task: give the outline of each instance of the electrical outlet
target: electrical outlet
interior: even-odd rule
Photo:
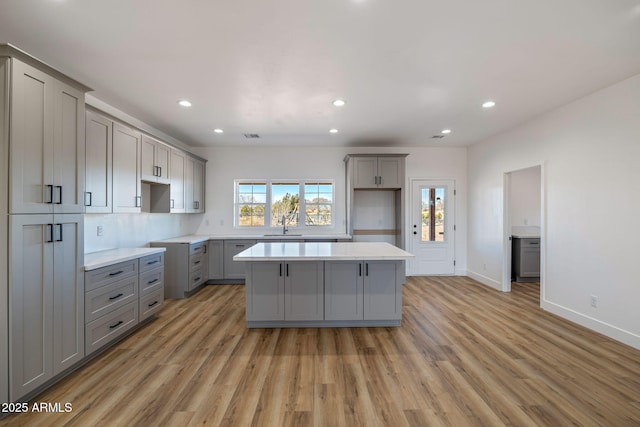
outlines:
[[[591,295],[590,300],[590,304],[593,308],[597,308],[598,304],[598,297],[594,295]]]
[[[483,264],[483,270],[486,271],[487,267],[486,268],[486,264]]]
[[[98,227],[97,225],[97,236],[103,236],[103,226],[99,225]]]

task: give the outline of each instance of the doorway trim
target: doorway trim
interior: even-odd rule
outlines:
[[[510,193],[512,173],[536,167],[540,167],[540,236],[541,240],[540,249],[540,299],[539,304],[546,300],[545,295],[546,271],[546,244],[547,238],[546,227],[547,223],[546,214],[546,171],[544,162],[504,172],[503,177],[503,263],[502,292],[511,292],[511,259],[512,255],[511,238],[511,219],[509,213],[510,209]]]

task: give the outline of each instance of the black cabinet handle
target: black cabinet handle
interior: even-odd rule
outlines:
[[[159,260],[155,260],[147,262],[147,265],[151,265],[155,264],[159,262]]]
[[[49,204],[53,204],[53,187],[54,189],[53,185],[46,185],[47,188],[49,192],[49,197],[47,202],[45,203]]]
[[[85,206],[92,206],[92,192],[85,192]],[[87,202],[87,195],[89,196],[88,203]]]
[[[158,304],[160,302],[158,301],[154,301],[153,303],[149,304],[148,303],[148,307],[152,307]]]
[[[359,276],[362,276],[362,264],[359,264]]]
[[[202,279],[200,278],[202,277],[198,277],[196,278],[192,281],[196,282]]]
[[[123,273],[125,271],[121,270],[113,273],[110,273],[109,276],[115,276]]]
[[[158,177],[162,177],[162,167],[158,167],[159,170]]]
[[[280,263],[279,266],[279,276],[282,277],[282,263]]]
[[[114,300],[119,298],[123,296],[124,294],[122,293],[120,293],[117,295],[109,298],[109,300]]]
[[[121,320],[119,321],[118,322],[114,324],[109,326],[110,329],[113,329],[117,327],[123,323],[123,321]]]
[[[157,277],[156,279],[149,281],[148,282],[149,285],[155,283],[159,281],[159,280]]]
[[[194,261],[194,265],[196,265],[200,263],[202,261],[199,260],[195,262]]]
[[[205,253],[206,255],[207,251],[207,245],[205,245],[207,244],[203,245],[203,253]]]
[[[287,262],[286,267],[286,276],[289,277],[289,265]]]
[[[59,238],[55,240],[58,242],[62,242],[63,240],[63,225],[61,224],[56,224],[59,228]]]
[[[171,209],[175,209],[175,201],[174,199],[170,199],[171,203]]]
[[[57,200],[56,204],[62,204],[62,197],[63,199],[62,192],[62,186],[56,186],[56,189],[58,189],[59,197],[58,202]]]
[[[369,272],[368,263],[366,263],[365,266],[365,275],[368,276],[369,276]]]
[[[49,236],[46,241],[46,243],[52,243],[54,240],[54,235],[53,237],[54,231],[53,229],[54,225],[52,224],[47,224],[47,228],[48,230]]]

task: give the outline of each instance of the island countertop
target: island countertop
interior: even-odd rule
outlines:
[[[338,242],[334,243],[318,242],[295,243],[291,242],[278,242],[276,243],[259,243],[239,253],[233,257],[233,261],[312,261],[335,260],[406,260],[414,257],[414,255],[388,243],[380,242]]]

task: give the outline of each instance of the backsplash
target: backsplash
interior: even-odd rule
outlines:
[[[160,240],[184,235],[191,234],[190,215],[182,214],[159,214],[141,213],[137,214],[86,214],[84,223],[85,231],[85,253],[124,247],[146,247],[150,241]],[[98,227],[102,227],[102,236],[98,236]]]

